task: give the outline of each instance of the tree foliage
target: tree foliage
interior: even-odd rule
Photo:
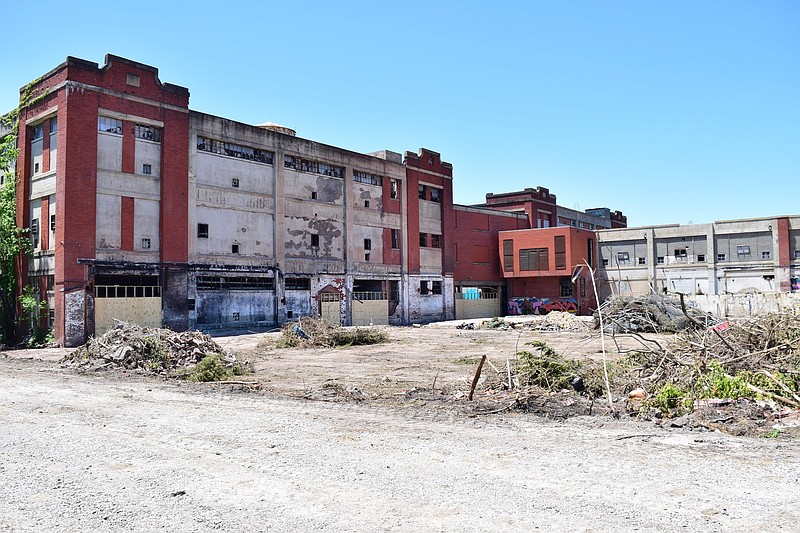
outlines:
[[[10,344],[16,341],[16,306],[14,297],[16,286],[16,267],[20,257],[31,252],[32,247],[26,230],[19,228],[16,223],[16,200],[15,196],[16,180],[15,165],[18,153],[17,145],[18,131],[18,109],[0,118],[0,132],[7,132],[0,140],[0,175],[4,175],[4,184],[0,186],[0,319],[2,323],[2,340]]]

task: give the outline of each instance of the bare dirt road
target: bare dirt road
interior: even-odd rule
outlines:
[[[0,353],[0,531],[349,531],[519,531],[523,530],[632,531],[796,531],[800,520],[800,451],[795,441],[731,437],[720,433],[662,429],[649,424],[581,416],[559,423],[524,414],[469,418],[456,410],[374,402],[329,403],[290,397],[291,389],[311,389],[328,378],[347,380],[346,366],[363,369],[360,387],[377,389],[390,380],[412,386],[411,371],[429,381],[431,370],[440,372],[440,383],[454,386],[473,370],[454,359],[453,351],[472,357],[481,352],[500,354],[519,340],[507,335],[499,344],[477,335],[449,336],[431,329],[422,337],[401,337],[397,345],[382,346],[385,362],[357,350],[335,354],[343,363],[331,365],[309,358],[303,371],[297,368],[302,357],[271,349],[256,358],[257,377],[266,384],[260,392],[245,392],[230,386],[187,383],[137,375],[107,372],[82,374],[57,366],[55,352],[42,352],[32,360]],[[418,352],[445,350],[431,343],[437,335],[450,344],[440,369],[426,367]],[[230,348],[253,346],[253,340],[230,338]]]

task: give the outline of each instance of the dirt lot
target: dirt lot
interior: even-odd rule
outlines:
[[[241,379],[261,383],[261,387],[183,382],[116,370],[82,373],[58,365],[64,349],[0,353],[0,531],[90,530],[94,531],[317,530],[417,531],[556,530],[614,531],[679,529],[713,531],[791,531],[800,523],[800,451],[795,440],[742,438],[714,432],[661,427],[649,422],[581,416],[561,420],[558,410],[542,411],[551,418],[516,412],[480,416],[474,406],[497,404],[484,386],[478,403],[463,398],[481,354],[502,371],[507,357],[529,340],[543,339],[560,352],[576,357],[598,357],[600,338],[587,332],[557,333],[455,329],[455,322],[416,328],[390,328],[391,343],[343,349],[274,349],[276,333],[218,337],[217,341],[253,361],[256,373]],[[636,347],[637,341],[626,337],[620,346]]]

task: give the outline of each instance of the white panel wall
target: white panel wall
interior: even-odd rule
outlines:
[[[196,213],[198,224],[208,224],[208,238],[197,238],[196,228],[192,228],[193,236],[196,241],[196,253],[203,255],[230,255],[233,242],[239,243],[239,254],[243,256],[260,256],[268,259],[272,259],[272,237],[274,230],[274,222],[272,214],[201,206],[197,206]]]
[[[97,149],[97,165],[98,169],[110,170],[121,172],[122,168],[122,136],[108,133],[98,132]]]
[[[146,140],[136,139],[135,144],[135,161],[134,174],[144,174],[142,165],[147,164],[151,165],[151,176],[155,178],[160,178],[161,144]]]
[[[146,238],[150,239],[151,245],[150,250],[143,250],[153,252],[159,250],[159,234],[160,212],[159,202],[151,200],[137,199],[134,200],[134,250],[142,250],[142,239]]]
[[[96,240],[98,249],[110,248],[119,249],[121,245],[120,239],[121,231],[121,196],[102,194],[98,193],[96,204]]]

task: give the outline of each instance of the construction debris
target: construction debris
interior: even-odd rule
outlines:
[[[283,328],[281,337],[278,341],[277,347],[282,348],[309,347],[329,347],[378,344],[389,341],[388,335],[384,330],[374,327],[367,327],[345,328],[320,319],[309,317],[302,317],[293,322],[288,324]]]
[[[599,311],[603,314],[605,333],[626,333],[631,332],[672,333],[712,325],[709,315],[693,308],[683,306],[679,300],[655,293],[646,296],[628,297],[617,296],[609,298],[600,306]],[[597,310],[594,314],[595,321],[594,325],[595,329],[599,329],[599,316]]]
[[[234,355],[225,351],[209,336],[198,331],[176,332],[167,329],[142,327],[138,325],[119,321],[116,326],[100,337],[90,339],[88,343],[69,354],[62,361],[62,365],[74,366],[81,369],[98,370],[110,367],[140,370],[167,375],[179,375],[193,380],[191,373],[185,371],[199,365],[204,374],[222,379],[240,372],[241,366]],[[207,381],[210,379],[195,379],[199,381]]]

